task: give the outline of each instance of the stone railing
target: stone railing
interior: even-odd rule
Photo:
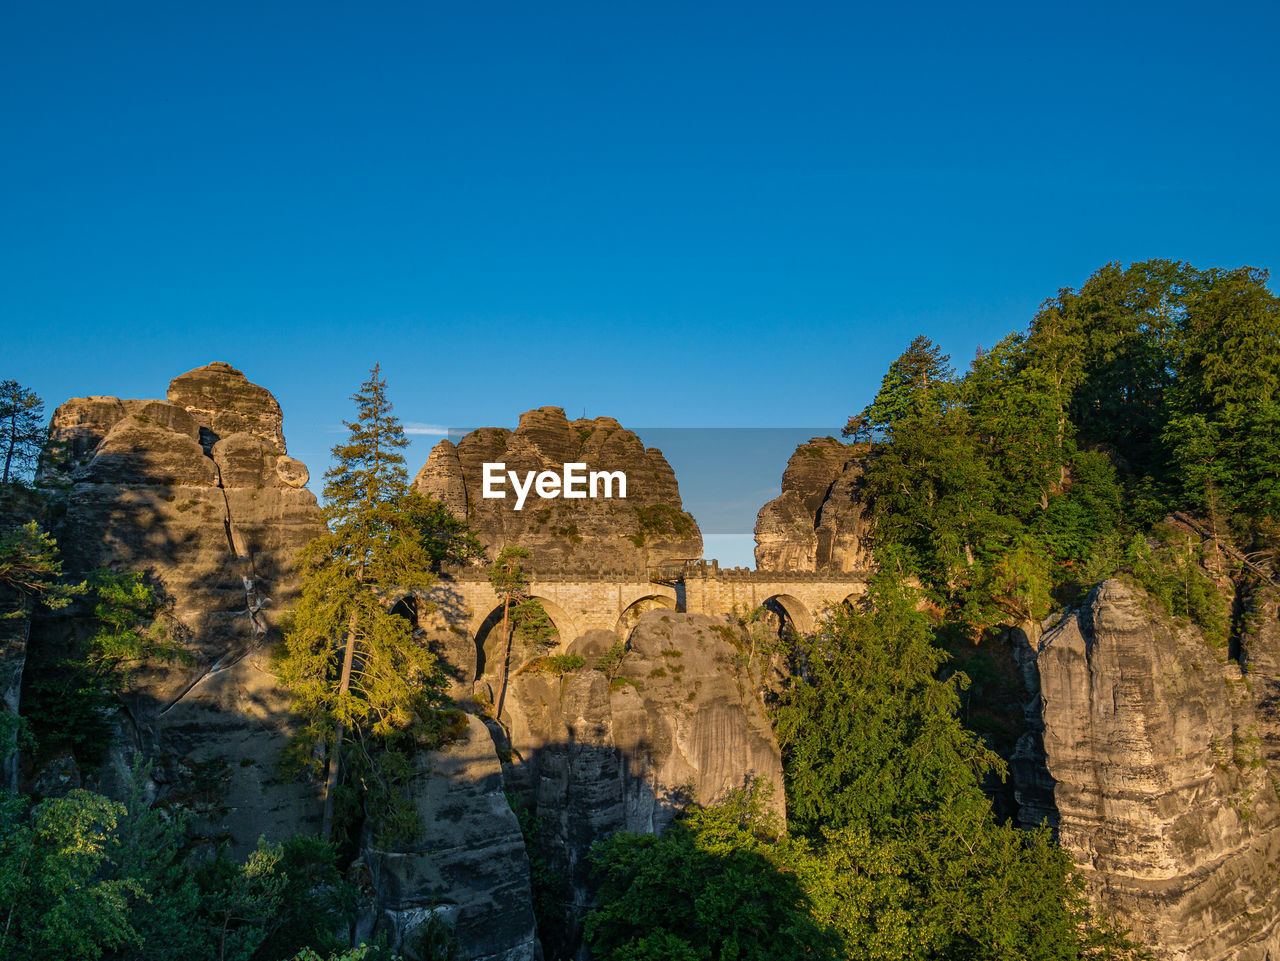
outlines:
[[[773,571],[744,568],[721,568],[718,561],[713,559],[699,559],[673,562],[642,568],[620,570],[599,568],[564,572],[530,572],[531,581],[537,583],[582,583],[586,582],[625,583],[649,582],[663,584],[674,584],[693,578],[724,580],[750,583],[867,581],[871,573],[866,571],[839,572],[827,571]],[[450,568],[441,574],[441,580],[459,582],[482,582],[488,580],[488,567]]]

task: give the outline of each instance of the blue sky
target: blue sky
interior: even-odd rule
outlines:
[[[1200,266],[1278,266],[1278,4],[858,4],[260,3],[8,3],[0,11],[0,298],[4,370],[55,404],[71,395],[161,396],[170,376],[215,359],[230,361],[281,399],[291,451],[320,473],[352,391],[379,360],[404,420],[431,425],[506,424],[543,403],[657,427],[836,425],[869,400],[885,367],[917,332],[934,337],[959,361],[1029,321],[1039,302],[1111,260],[1182,259]],[[416,469],[434,438],[420,435],[411,458]]]

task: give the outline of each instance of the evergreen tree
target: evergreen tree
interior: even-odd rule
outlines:
[[[859,439],[870,431],[891,432],[900,420],[923,409],[939,405],[942,399],[939,389],[947,383],[954,373],[949,364],[949,355],[943,354],[940,348],[925,336],[917,336],[902,355],[892,362],[872,403],[860,414],[851,419],[844,429],[844,434]]]
[[[0,381],[0,457],[4,466],[0,470],[0,482],[6,485],[27,475],[36,467],[45,437],[44,408],[42,399],[32,391],[11,380]]]
[[[1212,521],[1223,513],[1242,512],[1242,527],[1260,519],[1280,520],[1280,301],[1266,289],[1267,272],[1245,268],[1209,273],[1206,282],[1189,298],[1179,333],[1176,354],[1177,383],[1171,392],[1170,415],[1163,437],[1171,453],[1170,472],[1190,505],[1207,513]]]
[[[62,563],[56,542],[52,536],[41,530],[38,523],[33,520],[20,526],[0,530],[0,617],[16,617],[25,615],[29,604],[36,601],[53,610],[65,608],[73,598],[85,590],[84,585],[68,585],[62,581]]]
[[[354,399],[358,419],[346,424],[350,437],[332,450],[337,463],[325,474],[323,514],[330,530],[307,545],[300,558],[303,586],[282,667],[285,680],[297,696],[296,709],[310,722],[301,737],[326,742],[326,781],[322,834],[330,839],[345,748],[369,768],[372,780],[377,780],[379,761],[365,736],[388,740],[404,734],[430,740],[439,725],[432,708],[442,701],[443,676],[433,655],[413,639],[410,623],[389,611],[394,595],[429,589],[434,583],[432,551],[424,541],[420,515],[411,508],[403,450],[408,444],[376,365]]]
[[[527,549],[517,546],[504,547],[489,572],[489,580],[496,594],[501,598],[503,610],[502,637],[503,648],[499,691],[495,702],[494,717],[500,720],[507,688],[513,633],[511,616],[513,606],[521,605],[528,596],[530,576],[519,561],[529,559],[530,553]]]

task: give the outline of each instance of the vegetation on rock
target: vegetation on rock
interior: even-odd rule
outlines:
[[[327,841],[332,834],[343,763],[353,764],[359,776],[349,779],[352,817],[366,810],[378,825],[399,834],[412,831],[412,810],[397,789],[412,769],[408,751],[438,741],[446,723],[439,712],[445,680],[434,655],[414,640],[412,624],[391,611],[389,603],[407,592],[424,591],[433,585],[440,551],[424,535],[423,498],[410,494],[402,451],[408,444],[376,366],[353,399],[357,408],[357,420],[347,423],[349,438],[332,449],[336,462],[325,474],[323,514],[329,530],[306,546],[298,562],[305,580],[280,666],[284,680],[297,697],[296,709],[308,722],[296,738],[295,759],[306,761],[317,739],[325,744],[326,782],[322,835]],[[366,807],[361,792],[376,795]]]

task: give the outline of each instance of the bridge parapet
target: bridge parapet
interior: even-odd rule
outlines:
[[[530,572],[530,583],[555,584],[604,583],[626,583],[643,582],[649,579],[646,569],[632,570],[590,570],[571,572]],[[440,576],[441,580],[468,583],[488,582],[488,569],[480,567],[471,567],[446,570]]]
[[[595,583],[628,584],[647,581],[659,584],[675,584],[693,578],[760,584],[782,582],[811,583],[865,583],[871,578],[871,572],[866,570],[844,572],[822,571],[786,571],[754,570],[747,568],[721,568],[715,560],[699,560],[653,566],[646,569],[620,570],[586,570],[570,572],[530,572],[530,582],[538,584],[574,584]],[[442,581],[480,583],[488,581],[488,570],[481,567],[447,569],[441,576]]]
[[[723,568],[715,560],[700,560],[684,565],[684,578],[699,578],[756,583],[795,582],[820,583],[866,583],[872,572],[863,570],[845,572],[823,571],[799,571],[755,570],[741,567]]]

